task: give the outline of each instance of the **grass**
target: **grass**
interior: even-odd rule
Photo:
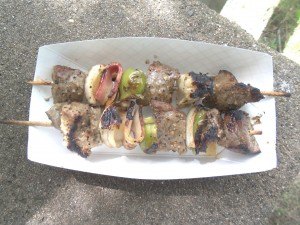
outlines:
[[[300,0],[281,0],[278,6],[277,6],[264,31],[260,38],[260,42],[261,41],[277,51],[282,52],[289,38],[293,33],[294,30],[300,22]]]
[[[270,219],[270,224],[275,225],[299,225],[300,223],[300,180],[298,177],[296,181],[296,182],[283,194],[279,202],[277,207],[275,209],[271,218]]]

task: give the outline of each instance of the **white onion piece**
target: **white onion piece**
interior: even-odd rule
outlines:
[[[96,65],[92,67],[87,76],[85,82],[85,96],[88,102],[93,105],[96,105],[97,103],[95,96],[95,94],[99,86],[102,74],[101,75],[101,71],[105,68],[105,65]]]
[[[188,149],[195,149],[194,133],[193,130],[194,120],[196,113],[196,108],[192,107],[194,108],[191,108],[187,116],[186,129],[186,145]]]
[[[99,127],[103,143],[109,147],[114,148],[118,148],[122,146],[122,144],[124,137],[125,116],[125,113],[119,112],[117,108],[115,106],[111,106],[106,108],[102,114],[100,121]]]
[[[141,109],[135,102],[131,102],[126,117],[124,132],[124,139],[123,144],[126,149],[132,149],[138,145],[144,138],[144,122]]]
[[[193,103],[196,100],[190,97],[191,93],[193,93],[195,90],[196,89],[194,85],[193,86],[193,81],[192,77],[188,74],[181,74],[177,82],[178,87],[176,95],[177,105],[181,108]]]

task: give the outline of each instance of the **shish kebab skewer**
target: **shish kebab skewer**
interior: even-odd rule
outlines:
[[[239,82],[231,72],[224,70],[220,70],[216,76],[209,76],[206,74],[199,73],[199,74],[192,72],[185,74],[181,74],[177,82],[178,83],[177,100],[177,105],[181,108],[189,105],[194,103],[198,101],[203,105],[210,108],[216,108],[219,110],[224,111],[233,110],[241,108],[245,104],[251,102],[258,102],[265,97],[262,95],[279,96],[290,97],[290,93],[283,92],[265,91],[261,91],[257,88]]]
[[[69,102],[76,101],[84,102],[84,98],[89,104],[96,105],[110,105],[116,97],[117,87],[119,87],[119,100],[134,99],[138,99],[139,104],[148,105],[151,99],[170,103],[172,99],[172,94],[176,89],[178,104],[180,108],[200,101],[205,106],[212,108],[217,108],[222,111],[237,109],[246,103],[259,101],[264,95],[289,97],[290,93],[281,92],[267,91],[263,92],[258,89],[243,83],[238,83],[237,79],[229,72],[225,70],[221,70],[217,76],[210,77],[205,74],[196,74],[192,72],[185,74],[179,74],[178,70],[158,62],[153,62],[150,66],[146,77],[142,71],[130,68],[121,74],[122,69],[121,65],[117,63],[113,63],[106,66],[102,65],[97,65],[92,68],[86,78],[81,71],[62,66],[55,66],[52,76],[53,82],[37,80],[29,82],[30,84],[43,85],[52,85],[52,92],[54,103],[69,101]]]
[[[187,149],[191,149],[197,154],[204,151],[208,155],[216,155],[216,144],[226,147],[237,152],[247,154],[260,152],[258,145],[253,135],[261,133],[254,131],[250,123],[250,119],[245,112],[239,110],[225,113],[223,121],[217,109],[192,109],[187,116],[167,103],[152,100],[151,105],[154,111],[154,118],[143,118],[139,106],[133,102],[131,102],[129,109],[125,112],[113,105],[107,107],[100,118],[101,109],[90,106],[86,104],[76,102],[70,103],[58,103],[53,106],[47,112],[48,117],[52,121],[51,125],[63,132],[64,142],[67,148],[76,152],[83,157],[90,155],[92,148],[100,145],[102,141],[109,147],[113,147],[117,148],[123,146],[129,150],[140,144],[141,148],[145,153],[151,154],[161,151],[167,151],[171,150],[180,154],[186,153]],[[44,124],[40,122],[36,123],[25,121],[25,123],[18,121],[0,121],[0,123],[23,125],[50,125],[50,123]]]

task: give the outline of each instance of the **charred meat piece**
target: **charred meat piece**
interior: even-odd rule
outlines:
[[[57,65],[56,67],[55,65],[52,75],[52,79],[54,83],[52,86],[52,94],[54,103],[71,102],[82,102],[84,97],[84,86],[85,82],[86,74],[80,71],[81,70],[74,69],[64,66]]]
[[[253,130],[251,123],[250,118],[247,113],[241,110],[234,110],[236,111],[231,111],[224,114],[223,125],[223,136],[219,143],[220,145],[239,153],[248,154],[253,154],[260,153],[260,149],[256,141],[254,136],[250,135],[249,131]]]
[[[222,111],[234,110],[238,109],[247,103],[251,102],[255,102],[259,101],[264,98],[259,89],[243,83],[238,83],[236,79],[233,74],[225,70],[221,70],[218,75],[214,77],[214,86],[213,95],[210,95],[203,99],[202,103],[206,106],[212,108],[216,108]]]
[[[169,151],[171,150],[180,154],[187,152],[185,140],[186,130],[186,115],[182,112],[181,112],[176,109],[170,104],[154,100],[151,101],[151,106],[154,110],[154,114],[157,126],[157,134],[158,146],[157,151]]]
[[[101,108],[94,108],[82,103],[73,102],[69,104],[55,104],[47,113],[48,117],[53,123],[56,128],[60,129],[62,133],[64,138],[64,142],[68,148],[72,151],[76,152],[83,157],[87,157],[91,152],[91,148],[101,144],[101,141],[99,129],[99,125],[101,113]]]
[[[235,110],[241,107],[245,104],[249,102],[256,102],[264,98],[259,89],[243,83],[239,83],[233,74],[225,70],[220,70],[218,74],[214,77],[210,77],[205,74],[200,73],[198,74],[192,72],[188,74],[182,74],[178,80],[177,103],[179,107],[183,107],[195,103],[204,105],[206,107],[212,108],[216,108],[221,111]]]
[[[147,80],[147,86],[144,98],[145,98],[145,102],[149,101],[150,99],[152,100],[156,100],[164,102],[171,103],[172,99],[172,94],[174,90],[176,85],[176,81],[179,77],[180,75],[178,70],[167,65],[165,65],[159,62],[160,61],[155,61],[150,65],[148,69]]]
[[[214,76],[213,79],[213,88],[216,93],[220,91],[224,88],[226,88],[230,87],[234,85],[238,82],[234,75],[230,72],[225,70],[220,70],[218,74],[219,75]]]

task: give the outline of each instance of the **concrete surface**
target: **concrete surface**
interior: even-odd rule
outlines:
[[[284,55],[290,59],[296,62],[300,65],[300,22],[296,28],[295,28],[294,32],[290,38],[289,39],[283,52]]]
[[[300,67],[274,51],[258,43],[244,31],[197,1],[171,1],[167,0],[119,1],[106,0],[101,2],[89,0],[79,2],[74,0],[65,1],[59,0],[37,1],[1,0],[0,9],[0,43],[1,47],[0,74],[1,100],[0,115],[4,118],[26,119],[28,115],[31,88],[23,83],[27,80],[32,79],[38,47],[45,44],[88,39],[123,36],[156,36],[205,41],[267,52],[274,57],[275,88],[287,88],[294,93],[290,99],[278,98],[276,103],[278,120],[277,129],[278,136],[277,147],[279,165],[278,169],[263,173],[215,178],[169,181],[152,181],[132,180],[74,172],[29,162],[26,158],[27,128],[20,127],[0,126],[0,155],[0,224],[259,224],[268,223],[272,210],[281,194],[293,181],[299,171],[300,128],[299,123],[299,83]]]
[[[279,4],[280,0],[263,0],[265,1],[257,0],[228,0],[222,9],[220,15],[225,17],[231,21],[235,22],[253,36],[255,40],[259,39],[274,11],[278,4]]]

